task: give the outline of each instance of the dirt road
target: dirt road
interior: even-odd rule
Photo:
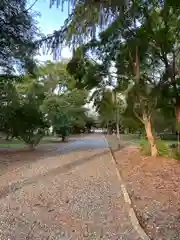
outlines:
[[[5,172],[1,175],[0,180],[0,239],[5,240],[46,239],[46,240],[59,239],[63,240],[74,239],[112,239],[137,240],[141,238],[133,227],[130,220],[128,210],[124,200],[119,180],[116,174],[115,168],[106,142],[103,136],[99,135],[91,135],[93,136],[79,138],[75,141],[60,146],[53,155],[41,157],[35,161],[25,162],[16,168]]]

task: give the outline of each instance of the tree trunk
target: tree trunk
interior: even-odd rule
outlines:
[[[151,147],[151,156],[156,157],[158,156],[158,152],[156,144],[154,135],[153,135],[151,123],[150,119],[146,118],[147,119],[144,119],[145,128],[146,132],[146,135]]]
[[[8,141],[10,140],[11,135],[7,134],[5,140]]]
[[[116,125],[117,139],[120,140],[120,134],[119,127],[119,123],[117,121]]]
[[[120,132],[119,127],[120,129],[119,122],[119,110],[117,107],[116,112],[116,129],[117,133],[118,145],[118,149],[120,149]]]
[[[34,144],[28,144],[28,147],[30,151],[33,151],[35,148]]]
[[[63,134],[62,138],[62,142],[65,142],[65,136]]]
[[[178,97],[176,100],[175,112],[176,116],[176,125],[180,125],[180,100]]]
[[[117,139],[120,140],[120,135],[119,126],[120,128],[119,123],[119,110],[120,109],[116,108],[116,127]]]
[[[176,99],[175,113],[176,117],[176,131],[178,135],[178,152],[180,152],[180,144],[179,139],[180,135],[179,137],[180,133],[180,98],[179,97],[177,98]]]

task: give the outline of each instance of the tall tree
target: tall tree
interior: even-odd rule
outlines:
[[[27,0],[1,0],[0,5],[0,32],[1,30],[0,39],[0,68],[4,71],[11,71],[17,69],[18,66],[22,66],[27,68],[31,71],[34,64],[32,57],[34,54],[35,49],[36,51],[35,39],[38,33],[34,16],[31,12],[31,7],[28,7]]]

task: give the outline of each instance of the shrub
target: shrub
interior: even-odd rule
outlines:
[[[156,143],[159,155],[162,156],[169,156],[170,152],[168,144],[164,141],[160,139],[156,139]],[[141,139],[140,143],[141,151],[144,155],[149,155],[147,156],[151,155],[151,150],[150,143],[145,139]]]
[[[172,144],[171,147],[171,157],[177,160],[180,160],[180,150],[178,144],[176,143],[177,144]]]
[[[176,141],[177,139],[177,135],[174,133],[170,134],[172,133],[167,134],[169,133],[161,133],[163,134],[159,134],[160,138],[163,140]]]
[[[39,143],[42,138],[43,138],[45,134],[45,130],[47,130],[49,126],[47,121],[44,115],[38,108],[35,104],[33,105],[30,103],[23,103],[21,106],[17,107],[16,111],[15,112],[13,121],[10,127],[12,128],[14,136],[19,139],[23,140],[29,147],[30,149],[34,149]]]
[[[158,140],[156,142],[158,151],[161,156],[167,156],[165,157],[169,156],[170,152],[168,144],[164,141],[160,139],[156,139]]]
[[[149,142],[144,138],[141,138],[140,143],[140,149],[143,154],[147,156],[150,156],[151,154],[151,150]]]
[[[172,150],[172,157],[177,160],[180,160],[180,152],[176,149],[174,150]]]

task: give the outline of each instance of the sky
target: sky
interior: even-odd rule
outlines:
[[[54,30],[58,30],[63,26],[64,22],[68,16],[68,8],[67,4],[68,3],[64,4],[63,12],[60,5],[59,9],[54,6],[51,8],[49,8],[49,4],[50,0],[38,0],[35,4],[32,9],[32,12],[36,12],[40,13],[40,17],[39,15],[36,19],[38,22],[38,26],[41,32],[46,35],[49,34],[51,34]],[[71,51],[67,47],[63,48],[63,49],[61,54],[62,58],[70,58],[71,56]],[[37,59],[41,61],[52,60],[53,60],[53,57],[50,55],[45,55],[41,54],[41,56],[37,56]],[[35,1],[36,0],[28,0],[28,6],[31,6]]]

